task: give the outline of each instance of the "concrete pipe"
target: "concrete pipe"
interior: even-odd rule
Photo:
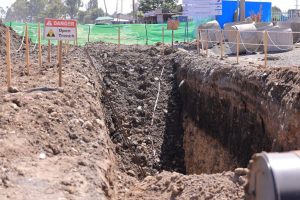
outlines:
[[[206,31],[201,31],[201,35],[204,45],[206,40],[208,35],[209,42],[210,41],[212,41],[208,43],[208,48],[212,48],[214,44],[219,43],[219,42],[221,39],[221,34],[220,32],[221,28],[219,24],[216,20],[206,23],[199,26],[199,30],[204,30]]]
[[[272,53],[289,51],[293,50],[293,34],[291,29],[280,28],[278,27],[275,27],[265,30],[268,31],[268,52],[274,52]],[[263,38],[263,33],[261,33],[260,38]]]
[[[261,31],[272,28],[273,27],[273,23],[265,22],[257,22],[254,24],[258,31]]]
[[[287,21],[285,22],[279,22],[278,21],[277,26],[281,28],[285,28],[288,29],[288,28],[292,29],[293,32],[296,32],[294,33],[293,34],[293,43],[297,43],[300,42],[300,22],[298,21]]]
[[[249,164],[248,184],[245,189],[247,199],[250,200],[300,200],[300,151],[294,151],[296,152],[278,153],[262,153],[254,155],[252,159]]]
[[[237,38],[237,30],[240,31],[240,42],[239,53],[249,53],[256,52],[258,49],[260,45],[259,34],[255,31],[257,31],[257,29],[254,23],[232,25],[232,23],[230,23],[224,25],[224,34],[225,38],[228,42],[230,49],[233,54],[236,54],[237,50],[237,44],[236,46]]]

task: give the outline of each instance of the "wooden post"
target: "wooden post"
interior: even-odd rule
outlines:
[[[223,59],[224,55],[224,44],[223,43],[224,39],[223,30],[220,31],[221,35],[220,47],[221,49],[220,48],[221,54],[221,59]]]
[[[174,46],[174,30],[172,30],[172,50]]]
[[[201,30],[197,29],[197,51],[199,55],[200,53],[200,31]]]
[[[121,30],[119,26],[118,28],[118,50],[120,54],[121,50],[121,45],[120,47],[121,44],[121,40],[120,42],[121,38]]]
[[[67,55],[69,51],[69,40],[68,40],[66,41],[65,42],[66,47],[65,45],[66,50],[65,51]]]
[[[58,39],[57,44],[57,62],[59,62],[59,51],[60,45],[60,41]]]
[[[91,29],[90,31],[90,25],[89,25],[88,38],[88,42],[90,42],[90,33]]]
[[[42,54],[41,39],[41,30],[40,23],[38,23],[38,48],[39,50],[38,55],[38,59],[39,67],[42,67]]]
[[[206,34],[207,32],[206,37],[206,57],[208,57],[208,52],[209,54],[208,49],[209,45],[208,47],[209,41],[208,42],[209,38],[209,33],[207,29]]]
[[[239,57],[240,43],[240,33],[238,29],[236,32],[237,33],[236,38],[237,42],[236,40],[237,49],[235,50],[237,50],[236,54],[237,58],[237,63],[239,63]]]
[[[63,44],[62,46],[62,41],[59,41],[58,49],[59,49],[58,53],[59,63],[58,61],[59,69],[59,87],[62,87],[62,48]]]
[[[47,58],[49,64],[51,61],[51,42],[52,41],[48,40],[48,57]]]
[[[7,83],[8,91],[11,87],[11,57],[10,53],[11,55],[10,48],[10,31],[8,26],[6,29],[6,55],[7,71]]]
[[[268,53],[268,32],[266,31],[264,31],[264,67],[267,67],[267,63],[268,59],[267,55]]]
[[[75,45],[78,46],[78,31],[76,26],[76,34]]]
[[[164,55],[164,25],[162,28],[162,55]]]
[[[202,30],[200,28],[200,37],[202,49],[202,53],[204,53],[204,43],[202,35]]]
[[[30,68],[29,64],[30,66],[29,55],[29,40],[28,29],[28,25],[26,22],[25,34],[25,38],[26,50],[25,54],[26,64],[27,70],[27,74],[28,76],[30,72]]]

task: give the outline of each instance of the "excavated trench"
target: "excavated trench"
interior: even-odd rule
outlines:
[[[94,44],[90,49],[93,60],[97,68],[103,77],[103,88],[105,92],[103,102],[106,107],[106,120],[110,131],[110,135],[116,146],[116,152],[119,158],[121,168],[130,175],[142,178],[148,175],[153,175],[162,170],[175,171],[189,174],[214,173],[232,170],[237,167],[246,167],[251,156],[257,152],[290,150],[299,147],[299,137],[297,133],[299,110],[299,69],[290,70],[284,69],[260,69],[253,67],[244,68],[212,59],[197,58],[188,52],[166,49],[164,57],[160,56],[160,47],[140,47],[134,50],[130,47],[124,47],[121,54],[116,52],[116,47],[105,44]],[[154,112],[157,95],[159,94],[157,107]],[[160,82],[160,89],[158,93],[158,86]]]

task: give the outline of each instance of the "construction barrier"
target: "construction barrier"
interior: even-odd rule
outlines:
[[[77,35],[78,37],[78,45],[84,45],[88,42],[106,42],[118,44],[118,31],[120,28],[120,36],[121,44],[134,45],[138,44],[141,45],[152,45],[158,42],[162,42],[162,26],[165,27],[164,40],[165,43],[172,43],[172,31],[167,30],[167,24],[139,24],[105,25],[97,25],[91,24],[89,25],[78,25]],[[196,22],[188,22],[188,28],[186,23],[181,23],[178,30],[174,31],[174,41],[182,42],[194,40],[195,38]],[[37,43],[38,39],[38,24],[32,23],[28,23],[28,27],[29,37],[33,43]],[[19,35],[24,36],[25,27],[25,23],[10,22],[6,22],[5,25],[12,27]],[[42,38],[41,44],[48,45],[48,41]],[[41,23],[41,30],[43,31],[44,26]],[[58,44],[53,42],[54,45]]]
[[[198,32],[197,42],[197,46],[198,52],[204,54],[208,57],[208,52],[209,46],[220,45],[220,55],[222,59],[224,55],[224,46],[227,46],[230,50],[229,54],[236,54],[237,62],[239,64],[239,58],[240,54],[248,53],[263,52],[264,54],[265,67],[267,67],[268,53],[273,53],[284,52],[293,50],[294,46],[293,41],[293,34],[299,34],[299,32],[293,32],[290,30],[285,31],[275,30],[256,31],[248,30],[226,30],[204,29],[199,29]],[[255,36],[256,40],[253,40],[252,36]]]

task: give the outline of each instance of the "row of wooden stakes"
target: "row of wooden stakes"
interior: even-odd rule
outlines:
[[[213,31],[211,30],[203,29],[199,29],[197,35],[197,48],[198,54],[201,54],[201,50],[202,49],[203,53],[204,51],[207,58],[209,54],[208,52],[209,48],[208,42],[215,42],[209,40],[209,32],[207,31]],[[268,35],[267,31],[263,31],[264,39],[263,43],[264,47],[264,67],[267,67],[268,55]],[[236,47],[236,54],[237,64],[239,64],[239,60],[240,54],[239,56],[241,41],[240,34],[239,30],[229,30],[227,31],[236,32],[236,43],[235,41]],[[214,30],[220,32],[221,37],[220,38],[219,45],[220,43],[220,56],[222,60],[224,57],[224,35],[223,30]],[[205,32],[206,34],[206,38],[203,39],[201,36],[201,32]],[[201,48],[200,47],[200,43],[201,41],[202,48]]]
[[[7,87],[9,92],[12,87],[12,77],[11,56],[11,36],[10,27],[6,27],[6,53],[7,75]],[[30,50],[28,29],[28,25],[26,23],[25,28],[25,56],[26,70],[26,74],[29,75],[30,73]],[[63,41],[58,41],[57,52],[57,58],[59,69],[59,75],[58,86],[62,88],[62,62],[63,48],[62,50],[63,45]],[[42,54],[41,33],[41,26],[39,22],[37,31],[38,33],[38,63],[39,67],[42,67],[43,62],[42,58]],[[47,58],[47,62],[50,63],[51,61],[51,42],[52,41],[48,40],[48,47],[47,49],[48,53]],[[69,49],[69,41],[65,42],[66,46],[65,52],[68,53]],[[77,32],[76,34],[76,38],[74,41],[74,46],[78,46]]]

